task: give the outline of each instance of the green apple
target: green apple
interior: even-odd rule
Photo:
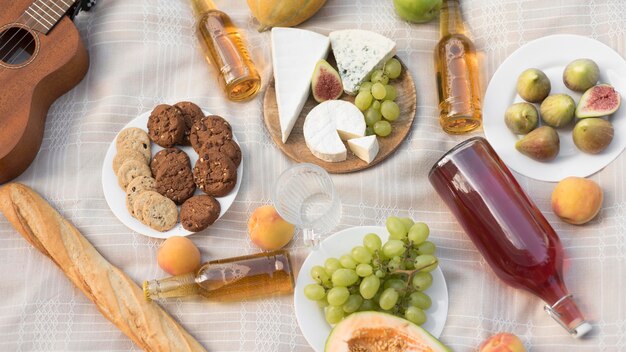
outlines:
[[[442,0],[393,0],[394,6],[397,14],[403,19],[411,22],[422,23],[430,21],[438,16],[442,4]]]

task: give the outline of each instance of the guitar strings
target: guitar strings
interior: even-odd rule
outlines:
[[[9,64],[13,63],[9,61],[5,61],[17,47],[18,49],[14,54],[12,60],[14,62],[19,58],[19,54],[27,52],[27,48],[35,41],[35,34],[30,33],[26,33],[10,48],[0,60]],[[35,18],[34,15],[29,14],[27,8],[17,20],[16,23],[23,17],[28,14],[30,18],[23,24],[30,29],[38,22],[39,24],[44,25]],[[51,18],[55,18],[43,9],[43,8],[36,4],[37,0],[32,3],[41,11],[39,13],[35,8],[29,7],[36,15],[39,15],[42,20],[51,24],[50,28],[55,25],[49,22],[44,16],[45,14]],[[19,31],[16,31],[0,49],[0,53],[4,49],[6,45],[10,43]],[[42,5],[50,9],[54,14],[59,15],[52,7],[44,2],[44,0],[40,0]],[[20,46],[20,43],[29,36],[32,35],[30,40],[25,46]],[[52,4],[60,9],[64,15],[65,11],[55,1],[51,1]],[[8,32],[6,30],[0,37],[0,42],[3,36]],[[60,0],[64,5],[69,6],[64,0]]]

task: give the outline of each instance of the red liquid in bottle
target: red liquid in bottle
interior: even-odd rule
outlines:
[[[450,209],[498,277],[513,287],[525,289],[540,297],[553,308],[545,310],[574,335],[582,335],[590,329],[568,292],[562,280],[563,250],[559,238],[545,218],[523,191],[515,179],[487,142],[481,138],[473,138],[457,146],[436,163],[429,175],[429,180]]]

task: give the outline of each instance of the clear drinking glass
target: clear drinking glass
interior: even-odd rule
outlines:
[[[303,232],[304,245],[311,247],[318,247],[320,234],[330,232],[339,222],[341,214],[341,202],[329,174],[319,166],[307,163],[301,163],[286,170],[280,175],[275,184],[272,195],[272,199],[277,212],[287,221],[301,228]]]
[[[564,250],[558,236],[540,211],[524,192],[506,166],[484,138],[476,137],[461,143],[448,152],[434,165],[429,174],[429,180],[498,277],[511,286],[529,291],[546,302],[545,311],[571,334],[576,337],[581,337],[591,330],[591,326],[585,319],[567,289],[562,278]]]

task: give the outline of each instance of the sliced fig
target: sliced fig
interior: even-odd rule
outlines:
[[[560,149],[560,143],[558,134],[555,129],[549,126],[542,126],[532,131],[516,142],[515,146],[518,151],[531,158],[540,161],[548,161],[554,159],[557,155]]]
[[[587,118],[607,116],[618,110],[621,103],[621,98],[619,93],[611,86],[607,84],[599,84],[588,89],[582,96],[577,106],[575,114],[577,118]]]
[[[343,94],[343,86],[338,72],[325,60],[321,59],[316,64],[313,75],[311,85],[313,96],[316,101],[320,103],[325,101],[338,99]]]
[[[596,154],[601,152],[606,149],[613,139],[614,133],[614,129],[612,125],[609,121],[599,118],[588,118],[579,121],[573,129],[573,140],[575,144],[581,151],[592,154]]]

